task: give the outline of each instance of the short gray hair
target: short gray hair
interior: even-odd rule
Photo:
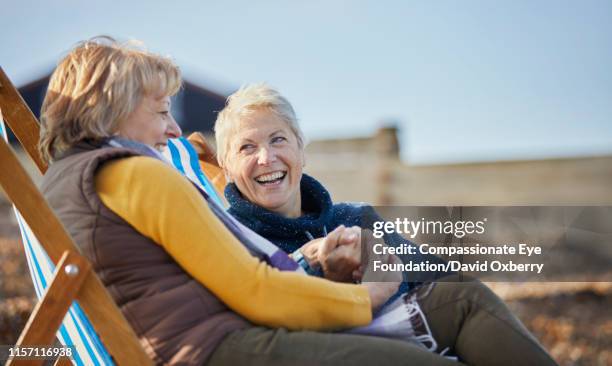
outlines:
[[[214,127],[217,150],[217,156],[219,164],[223,167],[229,147],[229,138],[231,134],[233,125],[238,121],[255,111],[261,109],[267,109],[274,113],[286,122],[296,137],[300,148],[303,148],[305,143],[304,136],[299,126],[295,112],[290,102],[275,89],[269,86],[266,83],[244,84],[240,89],[228,97],[225,108],[219,113]]]

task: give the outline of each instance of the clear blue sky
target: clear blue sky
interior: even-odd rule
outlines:
[[[519,0],[477,1],[229,1],[210,3],[202,0],[146,2],[56,0],[50,1],[6,1],[2,6],[3,21],[0,36],[0,64],[16,83],[26,83],[48,70],[75,42],[100,34],[142,40],[150,49],[173,56],[190,79],[199,80],[221,90],[231,90],[246,82],[265,81],[280,89],[294,104],[306,135],[311,138],[365,135],[375,131],[381,120],[395,120],[402,129],[403,158],[417,164],[612,154],[612,1]]]

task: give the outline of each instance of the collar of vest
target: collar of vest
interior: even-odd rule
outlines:
[[[86,139],[79,142],[72,146],[66,150],[58,154],[55,161],[58,161],[70,156],[98,149],[107,145],[109,140],[110,139],[100,139],[96,140],[92,139]]]
[[[111,138],[95,139],[86,139],[79,142],[69,148],[65,151],[59,154],[55,160],[57,161],[65,158],[71,156],[82,153],[87,152],[106,147],[127,149],[137,154],[152,157],[159,160],[163,160],[161,154],[146,145],[139,142],[115,136]]]

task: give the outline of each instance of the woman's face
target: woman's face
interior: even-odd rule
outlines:
[[[301,206],[300,183],[304,162],[303,149],[299,146],[297,138],[287,123],[274,113],[265,109],[259,109],[237,123],[229,137],[229,144],[224,169],[230,181],[234,182],[245,198],[257,205],[287,217],[297,217],[301,215]]]
[[[144,96],[141,102],[131,114],[123,121],[119,125],[119,136],[143,143],[156,149],[160,150],[167,145],[167,139],[181,137],[182,131],[170,113],[170,96]]]

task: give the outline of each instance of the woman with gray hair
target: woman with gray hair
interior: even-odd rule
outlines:
[[[274,243],[292,256],[309,274],[335,280],[350,282],[361,279],[360,258],[360,225],[376,218],[376,214],[370,206],[341,203],[334,204],[327,190],[315,179],[301,172],[304,166],[304,139],[293,108],[287,99],[274,89],[264,84],[245,85],[228,98],[226,106],[219,114],[215,126],[219,162],[229,182],[224,192],[230,205],[229,212],[245,225]],[[421,286],[415,283],[436,278],[409,278],[394,296],[400,296],[410,291],[424,315],[411,328],[422,330],[429,344],[423,344],[435,352],[443,354],[450,352],[457,355],[461,361],[471,365],[551,365],[556,364],[535,339],[497,296],[478,280],[461,279],[456,275],[449,275],[440,281]],[[342,243],[323,241],[328,232],[344,226],[348,227],[350,238]],[[387,245],[406,243],[398,234],[383,237]],[[409,258],[418,262],[437,258]],[[413,351],[415,357],[426,351],[419,349]],[[440,362],[432,360],[429,364]]]

